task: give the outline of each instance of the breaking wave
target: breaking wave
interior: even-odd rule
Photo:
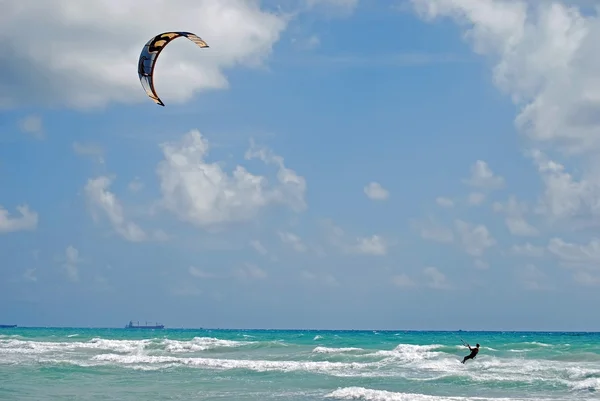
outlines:
[[[325,377],[388,378],[387,382],[401,381],[416,386],[420,383],[436,383],[440,385],[458,383],[494,387],[523,387],[548,391],[563,391],[585,393],[600,391],[600,359],[595,352],[586,351],[579,354],[557,353],[527,358],[521,353],[510,353],[511,348],[493,353],[491,348],[477,358],[464,365],[460,363],[462,347],[441,344],[421,345],[398,343],[390,347],[382,348],[347,346],[334,347],[335,340],[315,347],[314,342],[302,344],[277,340],[259,341],[258,337],[244,336],[242,341],[212,337],[195,337],[188,339],[155,338],[149,339],[111,339],[96,337],[83,342],[81,336],[45,339],[45,341],[14,336],[1,336],[0,341],[0,365],[72,365],[84,368],[103,366],[139,371],[155,371],[169,369],[203,369],[215,372],[224,371],[268,372],[283,374],[293,372]],[[328,398],[373,401],[402,400],[462,400],[467,398],[441,398],[431,395],[384,391],[362,387],[344,387],[326,394]],[[530,343],[521,343],[527,347],[551,348]]]

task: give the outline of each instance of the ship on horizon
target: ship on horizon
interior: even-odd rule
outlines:
[[[138,320],[137,324],[133,324],[133,321],[130,321],[128,325],[125,326],[126,329],[164,329],[164,325],[156,323],[155,325],[150,325],[146,322],[145,321],[146,325],[140,325]]]

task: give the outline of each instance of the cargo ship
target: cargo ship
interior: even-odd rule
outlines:
[[[16,325],[10,325],[0,324],[0,328],[15,328],[18,326]]]
[[[164,325],[156,323],[155,325],[149,325],[148,326],[147,321],[145,325],[140,325],[138,320],[137,324],[133,324],[133,321],[130,321],[128,325],[125,326],[126,329],[164,329]]]

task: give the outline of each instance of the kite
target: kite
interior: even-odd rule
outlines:
[[[165,106],[159,97],[155,89],[153,75],[156,62],[158,57],[167,44],[179,37],[185,37],[196,44],[201,48],[209,48],[208,44],[202,39],[193,33],[187,32],[166,32],[155,36],[148,41],[144,46],[140,55],[138,63],[138,75],[143,88],[151,99],[157,104],[161,106]]]

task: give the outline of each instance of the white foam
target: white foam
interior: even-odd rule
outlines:
[[[348,387],[346,388],[340,388],[326,395],[325,397],[346,400],[382,401],[457,401],[476,400],[481,401],[485,400],[496,401],[520,401],[525,400],[532,401],[535,399],[519,398],[494,398],[472,397],[459,397],[443,396],[445,397],[431,395],[410,393],[395,392],[383,390],[368,389],[363,387]],[[536,401],[541,399],[535,398]]]
[[[325,374],[336,376],[374,376],[370,373],[377,363],[363,363],[353,362],[349,363],[322,361],[281,361],[259,360],[248,360],[205,358],[182,358],[166,356],[132,355],[103,354],[92,357],[93,360],[126,365],[155,364],[168,364],[180,366],[188,366],[221,370],[244,369],[260,372],[276,371],[283,372],[291,372],[300,371]]]
[[[241,358],[236,350],[257,344],[261,347],[252,347],[260,352],[263,345],[269,354],[268,344],[286,345],[278,341],[261,342],[228,340],[211,337],[197,337],[187,340],[175,340],[159,338],[139,340],[119,340],[96,338],[86,341],[36,341],[4,336],[0,341],[0,365],[16,364],[71,363],[82,366],[115,365],[129,369],[154,370],[176,367],[195,367],[218,370],[237,369],[247,369],[259,372],[266,371],[295,372],[300,371],[342,377],[390,377],[416,381],[436,381],[450,376],[476,384],[491,385],[502,382],[511,382],[545,387],[556,386],[566,391],[600,391],[600,361],[596,359],[567,361],[559,360],[519,358],[517,354],[498,356],[483,353],[463,366],[460,362],[462,354],[454,355],[448,351],[453,348],[437,344],[429,345],[399,344],[391,350],[372,350],[355,347],[336,347],[293,345],[287,357],[276,349],[277,361],[264,354],[255,360],[248,356],[255,353],[245,353]],[[357,362],[339,362],[339,355],[346,355]],[[215,352],[226,352],[232,359],[225,359]]]
[[[400,362],[407,363],[413,363],[429,359],[433,359],[442,356],[443,352],[434,352],[433,350],[441,348],[441,345],[424,345],[400,344],[392,350],[382,350],[376,351],[373,355],[389,357],[393,358]]]
[[[585,390],[587,390],[600,391],[600,378],[596,377],[597,378],[589,378],[578,382],[572,383],[568,383],[569,386],[574,390],[580,391]]]
[[[132,340],[115,340],[98,338],[94,338],[86,342],[77,341],[67,342],[33,341],[29,341],[14,339],[0,339],[0,354],[41,354],[64,351],[89,350],[108,351],[126,353],[138,353],[143,352],[152,346],[163,348],[167,351],[175,353],[179,352],[202,351],[221,348],[233,348],[253,344],[255,342],[225,340],[208,337],[196,337],[188,341],[171,340],[167,339],[160,340],[156,339]]]
[[[350,347],[334,348],[318,346],[318,347],[314,348],[312,352],[314,353],[333,354],[339,353],[360,352],[364,352],[365,350],[361,348],[354,347]]]
[[[244,341],[224,340],[210,337],[195,337],[190,341],[171,340],[167,339],[163,340],[166,351],[176,353],[211,350],[221,348],[235,348],[255,343],[254,342]]]

